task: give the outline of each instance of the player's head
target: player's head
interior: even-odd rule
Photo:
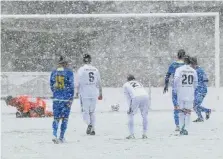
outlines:
[[[91,55],[87,54],[84,54],[83,58],[83,62],[86,63],[91,63]]]
[[[11,96],[7,96],[5,99],[6,104],[7,106],[10,105],[11,100],[12,102],[13,97]]]
[[[198,57],[191,57],[190,60],[192,65],[198,65],[197,58]]]
[[[194,68],[196,68],[197,64],[198,66],[197,57],[191,57],[190,60],[191,66]]]
[[[177,54],[178,59],[183,59],[186,54],[184,50],[182,49],[180,49]]]
[[[187,65],[191,64],[191,60],[190,56],[186,55],[185,57],[184,55],[184,63]]]
[[[69,64],[68,63],[63,56],[60,56],[58,61],[58,65],[64,67],[65,67]]]
[[[127,76],[127,81],[130,81],[135,80],[135,79],[134,75],[130,74]]]

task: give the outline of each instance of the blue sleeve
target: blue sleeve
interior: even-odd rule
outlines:
[[[68,71],[68,81],[69,85],[68,90],[70,96],[69,99],[73,100],[74,94],[74,75],[72,71]]]
[[[203,70],[203,81],[207,86],[208,81],[209,81],[205,72]]]
[[[178,101],[177,98],[177,89],[178,83],[179,81],[177,77],[174,78],[173,88],[172,99],[174,106],[178,106],[178,102],[176,101]]]
[[[166,72],[165,81],[165,86],[168,86],[169,82],[169,77],[170,79],[171,74],[173,74],[175,70],[174,67],[174,63],[172,63],[169,67],[167,74]]]
[[[55,87],[54,86],[56,81],[55,80],[55,71],[52,71],[50,78],[50,87],[52,92],[56,91],[55,90]]]

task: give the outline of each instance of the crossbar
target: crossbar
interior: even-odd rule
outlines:
[[[216,16],[220,13],[216,12],[203,12],[199,13],[136,13],[118,14],[21,14],[17,15],[3,14],[1,15],[1,19],[3,18],[12,19],[10,18],[17,19],[33,19],[52,18],[112,18],[117,17],[121,18],[140,17],[209,17],[207,16],[211,17]]]

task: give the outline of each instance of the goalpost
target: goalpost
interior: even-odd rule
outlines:
[[[139,17],[214,17],[215,19],[215,31],[214,35],[215,43],[215,87],[218,88],[220,87],[220,45],[219,41],[220,41],[219,21],[219,13],[217,12],[202,12],[200,13],[138,13],[116,14],[36,14],[16,15],[1,15],[1,19],[38,19],[57,18],[113,18],[118,17],[122,18]]]
[[[135,18],[139,17],[144,18],[163,18],[168,17],[177,18],[198,17],[212,17],[215,19],[214,22],[215,27],[214,34],[214,39],[215,47],[214,45],[215,51],[214,49],[215,54],[214,59],[215,75],[214,73],[215,81],[214,79],[215,87],[217,90],[220,86],[220,43],[219,18],[219,13],[217,12],[203,12],[199,13],[137,13],[117,14],[35,14],[15,15],[1,15],[1,20],[4,19],[44,19],[42,20],[49,19],[54,19],[63,18],[67,19],[78,18],[105,18],[103,19],[110,18]],[[151,99],[151,90],[149,85],[149,89],[150,97]]]

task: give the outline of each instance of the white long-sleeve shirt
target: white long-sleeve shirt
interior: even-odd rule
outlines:
[[[126,82],[123,86],[124,92],[124,94],[126,97],[128,104],[130,104],[132,99],[139,96],[148,96],[148,94],[146,90],[145,89],[142,84],[135,80],[131,80],[133,81]]]
[[[177,100],[189,101],[193,101],[194,99],[195,90],[197,86],[198,80],[197,73],[195,69],[194,69],[189,65],[184,65],[178,68],[177,67],[174,77],[174,86],[173,88],[175,93],[177,93]]]
[[[97,98],[99,94],[99,88],[101,88],[101,81],[100,74],[98,70],[98,69],[93,66],[89,64],[85,64],[85,65],[79,68],[77,75],[77,88],[79,93],[82,99],[83,98]]]

